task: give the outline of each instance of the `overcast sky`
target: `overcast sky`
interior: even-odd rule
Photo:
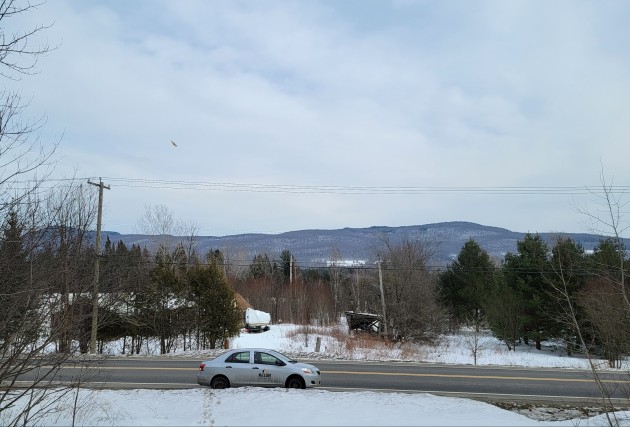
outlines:
[[[586,187],[600,185],[600,170],[617,185],[630,184],[630,3],[626,1],[348,1],[126,1],[50,0],[27,18],[30,23],[54,24],[46,33],[49,43],[59,47],[38,62],[40,74],[19,81],[24,96],[31,99],[29,115],[47,115],[44,140],[61,139],[57,175],[100,178],[112,188],[105,192],[104,231],[135,232],[147,206],[164,205],[179,219],[197,226],[201,235],[223,235],[250,232],[277,233],[300,229],[411,225],[460,220],[525,232],[585,231],[584,218],[573,204],[594,203],[594,196],[577,194]],[[574,187],[579,190],[550,191],[552,187]]]

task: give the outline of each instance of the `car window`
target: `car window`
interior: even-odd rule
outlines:
[[[270,354],[262,352],[255,352],[254,355],[254,363],[261,364],[272,365],[276,365],[276,362],[281,360]]]
[[[249,363],[250,358],[250,354],[247,350],[246,352],[238,352],[234,353],[231,355],[226,359],[226,363]]]

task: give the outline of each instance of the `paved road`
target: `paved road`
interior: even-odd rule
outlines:
[[[484,400],[522,400],[535,401],[596,399],[600,395],[589,371],[567,369],[490,367],[392,362],[321,361],[309,361],[319,367],[322,372],[323,388],[333,390],[364,390],[421,392],[468,397]],[[200,360],[187,359],[139,357],[135,358],[113,358],[88,363],[92,369],[86,370],[75,366],[64,369],[59,380],[67,381],[82,375],[82,382],[105,387],[160,388],[198,388],[195,378]],[[625,373],[604,372],[602,378],[614,397],[622,398],[629,395],[630,377]]]

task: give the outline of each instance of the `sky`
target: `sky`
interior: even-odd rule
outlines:
[[[274,233],[305,229],[413,225],[449,221],[468,221],[524,232],[590,232],[579,206],[597,206],[598,197],[586,190],[601,187],[602,172],[608,183],[624,187],[629,182],[630,90],[630,4],[625,1],[415,1],[411,0],[265,1],[54,0],[13,23],[15,29],[39,24],[52,25],[40,38],[56,48],[37,62],[39,73],[13,83],[29,101],[28,115],[46,119],[41,138],[46,143],[60,142],[56,155],[56,178],[102,179],[111,188],[104,193],[103,229],[125,233],[142,232],[139,221],[152,206],[165,206],[178,220],[195,227],[200,235],[218,236],[253,232]]]
[[[594,415],[584,419],[579,409],[555,414],[544,406],[529,408],[520,413],[505,410],[489,404],[472,400],[421,393],[358,391],[351,392],[322,389],[290,390],[249,387],[218,390],[193,385],[191,389],[151,390],[132,389],[114,390],[80,390],[79,395],[68,395],[55,401],[50,412],[40,420],[40,425],[90,425],[161,426],[204,425],[227,426],[340,426],[395,426],[587,426],[608,425],[603,415]],[[369,360],[401,360],[399,348],[371,343],[369,348],[361,348],[360,342],[354,342],[350,352],[340,352],[343,347],[337,339],[344,333],[330,333],[330,328],[311,327],[311,336],[308,340],[295,324],[271,325],[270,331],[256,334],[242,333],[230,341],[230,348],[270,348],[289,354],[314,354],[315,336],[322,337],[321,354],[322,358]],[[556,367],[585,369],[586,361],[546,347],[539,351],[520,346],[516,351],[508,351],[500,341],[488,335],[482,338],[479,348],[479,364],[487,365]],[[466,348],[466,335],[445,336],[439,347],[418,347],[418,354],[406,353],[436,363],[471,364],[471,354]],[[191,358],[191,366],[196,367],[203,358],[202,352],[187,351],[177,355]],[[630,426],[630,411],[615,413],[620,426]],[[75,396],[78,403],[77,419],[72,423],[72,409]],[[191,382],[194,382],[194,369],[191,369]],[[324,373],[322,379],[324,386],[326,378]]]

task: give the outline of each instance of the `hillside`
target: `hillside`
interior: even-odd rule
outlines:
[[[444,222],[431,224],[395,227],[377,226],[366,228],[347,228],[332,230],[306,230],[292,231],[279,234],[243,234],[219,237],[207,236],[196,236],[196,248],[199,253],[205,253],[211,249],[219,249],[228,254],[249,260],[259,253],[266,253],[272,258],[276,258],[284,249],[289,250],[302,265],[314,266],[325,265],[331,258],[331,253],[336,249],[344,260],[362,260],[368,263],[375,262],[386,238],[393,242],[398,242],[405,238],[418,239],[437,245],[437,251],[433,262],[437,265],[446,265],[454,259],[467,240],[474,239],[492,256],[500,259],[508,252],[516,252],[516,243],[524,238],[525,233],[467,222]],[[152,236],[133,234],[122,234],[105,230],[103,240],[107,237],[114,242],[121,240],[128,246],[135,244],[152,249],[158,240]],[[569,237],[582,244],[586,250],[592,250],[600,240],[601,236],[583,233],[540,233],[545,240],[551,243],[559,236]],[[179,241],[183,238],[167,236],[168,241]],[[630,243],[630,239],[625,239],[626,247]]]

